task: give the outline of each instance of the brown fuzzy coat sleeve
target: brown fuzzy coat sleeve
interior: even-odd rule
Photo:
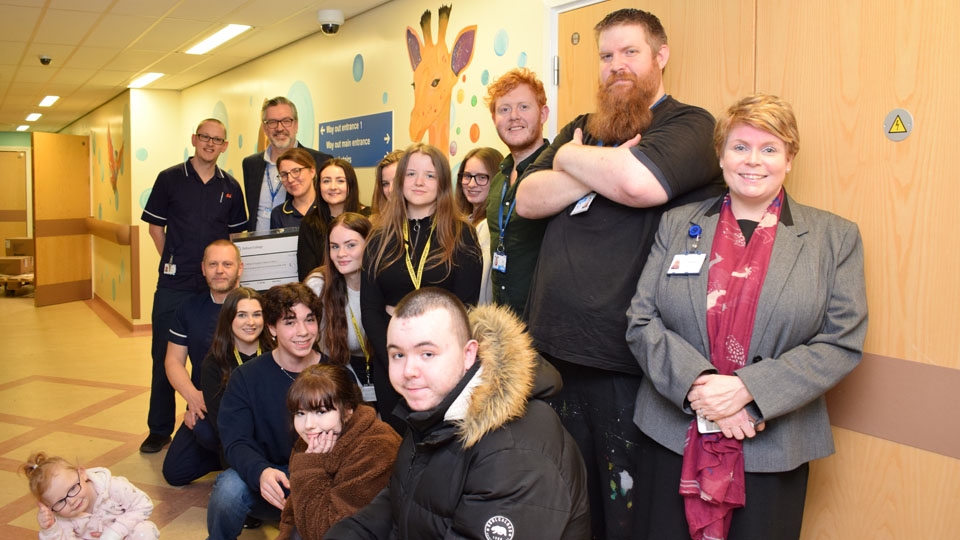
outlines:
[[[290,472],[291,492],[281,516],[279,540],[287,540],[295,527],[304,540],[320,539],[333,524],[367,505],[388,483],[401,439],[388,425],[377,419],[372,408],[362,405],[355,411],[331,452],[326,454],[304,454],[306,446],[302,440],[297,441],[290,459]]]

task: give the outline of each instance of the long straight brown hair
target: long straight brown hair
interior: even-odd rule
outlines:
[[[370,238],[371,242],[376,245],[376,251],[372,255],[372,269],[375,276],[401,258],[404,253],[403,228],[408,218],[407,209],[407,202],[402,193],[410,157],[415,154],[424,154],[430,158],[437,173],[438,183],[436,208],[433,219],[438,241],[437,249],[427,255],[426,268],[430,269],[446,265],[448,274],[453,265],[454,253],[461,249],[476,249],[463,243],[462,232],[464,227],[469,228],[472,234],[473,229],[459,211],[454,200],[450,165],[445,155],[434,146],[424,143],[416,143],[407,148],[399,162],[393,188],[397,195],[392,194],[377,221]]]
[[[244,299],[255,300],[260,303],[262,311],[263,301],[259,293],[253,289],[246,287],[240,287],[227,294],[222,305],[208,356],[219,367],[221,375],[220,391],[224,389],[231,373],[237,366],[234,337],[232,325],[237,313],[239,301]],[[264,352],[272,350],[273,344],[266,329],[266,322],[259,336],[260,349]]]
[[[321,338],[321,342],[332,362],[337,365],[344,366],[350,362],[350,354],[348,342],[348,335],[350,323],[345,312],[348,301],[348,293],[345,276],[334,266],[328,247],[324,256],[323,278],[324,284],[320,299],[324,320]],[[357,213],[345,212],[333,220],[330,226],[330,233],[337,227],[343,227],[357,233],[366,240],[372,227],[370,220]],[[364,340],[364,335],[358,335],[358,339]],[[365,348],[370,351],[368,343],[364,343]]]

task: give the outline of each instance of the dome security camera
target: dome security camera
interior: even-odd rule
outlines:
[[[52,60],[53,59],[49,56],[45,55],[40,55],[39,58],[40,63],[44,66],[47,66],[51,64]]]
[[[317,18],[320,25],[321,32],[325,35],[330,36],[337,34],[341,26],[344,22],[344,16],[341,10],[330,9],[332,10],[319,10],[317,13]]]

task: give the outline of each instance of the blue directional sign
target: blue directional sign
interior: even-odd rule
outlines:
[[[322,122],[319,125],[319,150],[350,162],[355,167],[375,167],[384,156],[392,150],[392,111],[363,116]]]

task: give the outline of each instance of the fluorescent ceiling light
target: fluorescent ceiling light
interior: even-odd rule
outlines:
[[[133,81],[128,85],[128,88],[141,88],[155,81],[165,75],[162,73],[157,73],[151,72],[143,75],[139,77]]]
[[[31,127],[28,125],[21,125],[17,127],[16,131],[21,132],[26,131]]]
[[[40,107],[49,107],[53,105],[59,98],[59,96],[54,96],[50,95],[45,97],[39,104]]]
[[[206,53],[250,29],[251,27],[247,25],[230,24],[186,51],[186,54],[199,55]]]
[[[38,120],[42,115],[41,113],[31,113],[26,117],[26,121],[31,122]]]

